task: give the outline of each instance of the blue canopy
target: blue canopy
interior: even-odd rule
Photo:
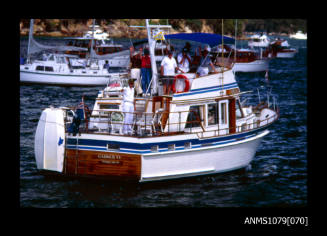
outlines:
[[[211,47],[217,46],[218,45],[222,43],[222,36],[218,34],[208,33],[179,33],[177,34],[173,34],[165,35],[165,38],[168,39],[177,39],[181,40],[194,41],[202,43],[207,44]],[[232,44],[235,42],[234,38],[223,36],[224,44]]]

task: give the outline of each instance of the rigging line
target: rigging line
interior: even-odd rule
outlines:
[[[222,78],[222,90],[223,92],[224,81],[223,83],[224,77],[224,37],[223,30],[224,32],[223,26],[224,28],[223,22],[223,18],[222,20],[222,55],[223,63]]]

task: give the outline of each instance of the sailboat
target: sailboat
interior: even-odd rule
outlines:
[[[111,78],[122,77],[126,77],[128,72],[118,72],[112,73],[103,67],[104,61],[98,60],[92,57],[88,60],[82,60],[77,56],[58,53],[57,52],[70,50],[79,51],[84,51],[88,50],[85,48],[70,46],[57,46],[43,45],[37,42],[33,37],[33,32],[34,20],[31,19],[26,63],[20,65],[20,82],[26,84],[34,83],[41,84],[61,85],[78,86],[92,86],[107,85]],[[56,51],[56,53],[43,53],[41,59],[32,60],[30,55],[47,50]]]
[[[124,80],[118,80],[114,81],[98,94],[92,111],[86,112],[83,100],[78,107],[49,107],[42,111],[37,127],[35,137],[35,157],[38,170],[45,174],[85,177],[99,177],[108,179],[129,180],[140,182],[156,181],[207,175],[221,173],[247,167],[253,159],[262,139],[269,134],[269,127],[278,119],[279,115],[276,99],[271,93],[267,94],[267,101],[264,101],[262,95],[258,97],[258,104],[248,105],[241,97],[250,95],[249,91],[241,92],[232,70],[224,67],[216,67],[216,73],[211,73],[199,77],[194,73],[184,73],[176,75],[173,85],[177,85],[171,94],[163,94],[159,78],[154,54],[156,41],[151,31],[166,27],[163,25],[151,25],[146,19],[146,26],[150,52],[152,72],[151,92],[149,96],[135,98],[135,111],[131,113],[123,112],[123,101],[121,89],[126,85]],[[185,34],[176,36],[187,41],[205,43],[213,46],[221,43],[222,39],[226,42],[233,39],[215,34],[198,37],[198,34]],[[131,133],[121,132],[126,125],[133,127]],[[127,116],[132,117],[131,121],[127,121]],[[185,86],[177,86],[178,81]]]

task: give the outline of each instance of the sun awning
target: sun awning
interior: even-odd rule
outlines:
[[[207,44],[211,47],[218,46],[216,45],[222,44],[222,39],[223,39],[225,44],[232,44],[235,42],[234,38],[229,37],[225,36],[222,36],[218,34],[208,33],[179,33],[177,34],[173,34],[165,35],[165,38],[168,39],[175,39],[182,40],[193,41],[205,44]]]

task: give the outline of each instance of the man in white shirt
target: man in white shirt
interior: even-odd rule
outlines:
[[[161,65],[160,75],[165,78],[162,78],[163,86],[163,93],[169,95],[175,74],[175,69],[179,70],[183,73],[184,73],[177,65],[175,58],[172,56],[172,52],[170,51],[169,51],[167,56],[162,60]]]
[[[134,80],[132,79],[131,78],[128,82],[129,86],[121,90],[122,93],[123,91],[123,107],[124,119],[123,134],[132,134],[133,115],[134,109]]]

